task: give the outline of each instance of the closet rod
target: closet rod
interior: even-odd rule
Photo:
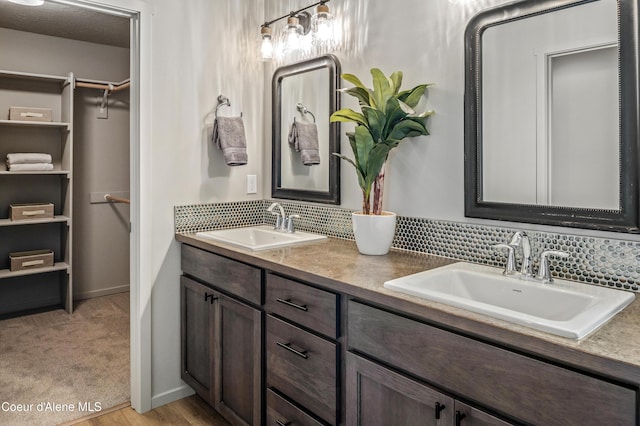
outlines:
[[[76,81],[76,87],[88,88],[95,89],[105,90],[109,90],[113,92],[117,92],[126,89],[130,87],[130,81],[128,81],[115,85],[102,84],[82,82],[80,81]]]
[[[111,202],[116,202],[130,204],[130,200],[128,199],[117,197],[113,196],[109,194],[106,194],[104,197],[105,200]]]

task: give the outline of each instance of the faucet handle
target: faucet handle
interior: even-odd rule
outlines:
[[[287,232],[291,233],[295,232],[294,221],[295,218],[300,218],[301,216],[297,214],[291,214],[285,221],[286,228]]]
[[[497,244],[492,247],[495,249],[507,249],[507,259],[504,270],[503,275],[513,275],[517,273],[515,257],[515,253],[514,246],[510,244]]]
[[[566,258],[571,255],[567,252],[555,250],[546,250],[541,253],[540,258],[540,263],[536,279],[545,283],[552,283],[553,281],[550,270],[550,266],[548,258],[551,256]]]

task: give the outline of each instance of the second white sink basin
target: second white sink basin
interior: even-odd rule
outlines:
[[[470,310],[565,337],[576,339],[582,338],[596,329],[633,301],[636,297],[633,293],[609,288],[556,279],[552,284],[545,284],[503,276],[499,268],[460,262],[385,282],[384,287],[423,298]]]
[[[326,236],[299,231],[291,233],[275,231],[272,226],[258,226],[199,232],[195,236],[210,239],[221,242],[226,243],[256,251],[288,246],[313,241],[321,240],[327,238]]]

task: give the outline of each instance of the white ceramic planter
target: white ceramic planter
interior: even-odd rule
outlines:
[[[356,242],[359,252],[366,255],[383,255],[387,254],[391,246],[395,232],[396,220],[396,214],[391,212],[385,212],[381,215],[366,215],[359,212],[353,212],[352,217],[353,229]]]

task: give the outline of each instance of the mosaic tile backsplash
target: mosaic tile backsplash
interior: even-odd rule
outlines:
[[[569,252],[571,256],[565,259],[552,259],[551,270],[554,277],[640,292],[640,242],[533,231],[528,231],[535,262],[543,250],[559,250]],[[492,248],[496,244],[508,242],[516,229],[512,228],[461,223],[399,216],[393,246],[397,249],[431,254],[481,264],[504,267],[507,254]],[[254,201],[175,206],[175,232],[186,233],[264,224],[275,224],[275,217],[265,210],[275,200],[259,200]],[[278,200],[288,214],[298,214],[302,217],[296,221],[296,229],[343,239],[354,240],[351,222],[351,211],[337,207],[313,205],[305,203]]]

